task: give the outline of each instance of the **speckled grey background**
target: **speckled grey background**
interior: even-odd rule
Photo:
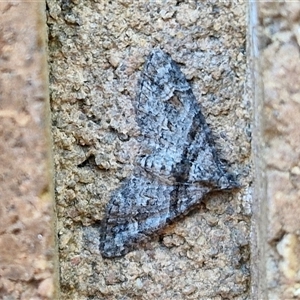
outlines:
[[[251,103],[246,88],[246,8],[244,3],[213,1],[202,3],[195,1],[48,1],[50,71],[50,83],[56,176],[56,190],[62,293],[62,299],[243,299],[249,295],[249,227],[251,191],[250,146],[250,133]],[[104,209],[111,194],[132,171],[132,162],[135,157],[135,145],[126,137],[136,135],[138,130],[135,120],[133,105],[138,77],[147,55],[152,48],[160,46],[177,61],[191,84],[215,139],[217,149],[230,166],[231,171],[237,173],[244,188],[235,193],[215,194],[191,214],[170,227],[144,247],[120,259],[111,260],[103,259],[98,250],[98,232],[97,225],[104,215]]]

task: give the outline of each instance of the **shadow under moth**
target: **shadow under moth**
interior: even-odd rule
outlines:
[[[224,166],[218,157],[212,139],[212,135],[190,86],[181,70],[168,54],[159,49],[154,49],[147,59],[139,82],[136,103],[136,117],[141,133],[138,139],[140,144],[140,150],[135,162],[134,171],[113,194],[107,206],[100,244],[100,251],[104,257],[115,257],[122,256],[135,248],[137,244],[168,224],[178,217],[188,213],[192,207],[201,202],[206,194],[219,190],[228,190],[238,186],[233,176],[227,172]]]

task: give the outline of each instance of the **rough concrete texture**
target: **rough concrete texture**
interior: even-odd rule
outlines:
[[[258,6],[259,18],[259,43],[260,49],[259,62],[263,84],[262,89],[263,101],[258,105],[262,107],[261,131],[261,150],[259,158],[264,160],[261,167],[265,182],[265,191],[258,200],[266,203],[261,205],[261,235],[258,248],[263,252],[261,262],[263,275],[261,279],[263,283],[259,292],[266,299],[300,299],[300,207],[299,203],[300,191],[300,166],[299,162],[300,152],[300,117],[300,27],[299,23],[300,13],[300,2],[260,2]]]
[[[21,299],[54,299],[56,290],[55,285],[55,274],[54,219],[53,200],[50,152],[51,147],[49,125],[48,79],[46,57],[45,6],[42,2],[38,3],[24,3],[12,1],[1,1],[0,6],[0,150],[0,282],[0,299],[8,300]]]
[[[245,90],[246,70],[246,8],[244,2],[220,1],[133,1],[129,0],[115,1],[53,1],[48,1],[48,15],[50,59],[50,81],[56,177],[56,190],[62,299],[246,299],[249,295],[249,226],[251,193],[250,134],[251,103]],[[122,258],[114,259],[102,259],[99,250],[100,223],[111,194],[132,171],[132,163],[135,159],[138,129],[135,119],[134,102],[138,78],[147,54],[153,47],[161,47],[177,61],[191,84],[215,139],[217,149],[223,159],[227,160],[230,170],[236,173],[243,188],[235,192],[214,194],[187,216],[168,228],[158,237]]]

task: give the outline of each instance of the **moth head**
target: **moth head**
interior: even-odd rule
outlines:
[[[218,183],[221,191],[222,190],[227,190],[236,189],[241,187],[239,183],[237,182],[236,177],[232,174],[225,174],[219,179]]]

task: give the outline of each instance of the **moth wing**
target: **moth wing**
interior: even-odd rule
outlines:
[[[146,240],[154,232],[163,228],[177,217],[188,212],[190,208],[196,204],[205,194],[209,192],[210,188],[206,187],[199,189],[192,186],[181,185],[172,186],[164,184],[154,179],[142,176],[138,177],[133,176],[123,184],[121,188],[116,191],[108,204],[103,235],[101,238],[100,249],[102,253],[105,257],[116,257],[124,255],[134,249],[141,241]]]
[[[192,95],[191,88],[184,75],[176,64],[169,55],[156,48],[150,55],[146,63],[140,80],[136,103],[136,111],[137,119],[141,132],[141,149],[138,162],[141,167],[158,176],[165,177],[166,180],[172,178],[172,173],[177,165],[181,163],[183,153],[187,145],[187,137],[194,117],[199,109],[196,104],[195,99],[184,95]]]
[[[137,100],[137,120],[141,130],[141,152],[138,159],[139,165],[152,174],[158,176],[171,184],[182,182],[193,184],[197,183],[199,189],[203,185],[210,185],[212,189],[229,189],[237,185],[232,176],[228,174],[217,156],[212,139],[212,135],[190,86],[179,67],[170,56],[159,49],[155,49],[150,55],[141,76]]]
[[[172,186],[162,184],[154,180],[143,177],[133,177],[123,184],[121,188],[116,191],[112,197],[108,205],[105,223],[105,231],[101,243],[101,251],[105,257],[110,257],[121,256],[134,249],[134,246],[139,242],[146,239],[148,235],[165,226],[170,215],[170,195],[172,190]]]

